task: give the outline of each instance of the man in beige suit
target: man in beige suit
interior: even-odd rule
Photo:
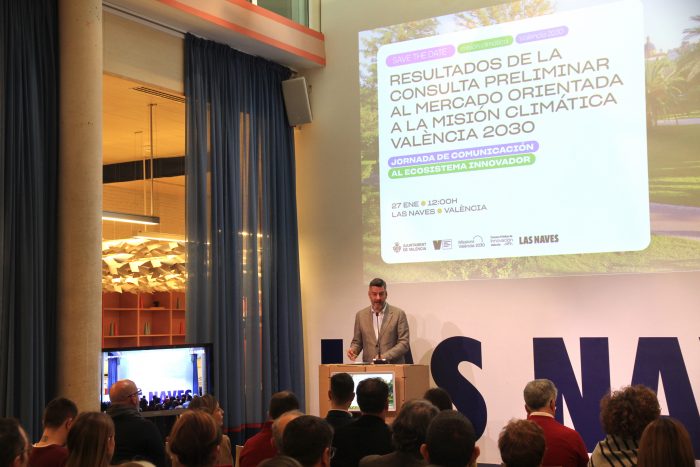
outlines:
[[[401,364],[406,362],[404,356],[409,350],[409,328],[405,312],[399,308],[389,305],[386,301],[387,295],[386,284],[383,279],[375,278],[369,284],[368,294],[371,306],[358,311],[356,315],[354,329],[354,337],[346,354],[350,360],[355,361],[360,352],[363,351],[363,362],[370,363],[376,360],[385,360],[389,363]]]

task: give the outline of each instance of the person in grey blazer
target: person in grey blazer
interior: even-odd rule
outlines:
[[[347,353],[348,359],[355,361],[361,351],[363,362],[370,363],[379,359],[385,360],[389,363],[400,364],[405,363],[405,355],[409,350],[409,328],[405,312],[401,309],[390,305],[386,302],[387,296],[386,283],[383,279],[375,278],[369,284],[368,296],[372,305],[368,308],[364,308],[356,313],[353,339]]]

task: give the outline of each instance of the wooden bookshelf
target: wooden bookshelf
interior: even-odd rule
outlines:
[[[130,293],[104,292],[102,306],[102,348],[114,348],[181,344],[185,344],[185,292],[167,292],[143,293],[134,294]]]

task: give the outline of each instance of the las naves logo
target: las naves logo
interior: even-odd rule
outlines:
[[[559,243],[559,234],[550,234],[547,235],[523,236],[519,237],[519,244],[531,244],[554,243]]]

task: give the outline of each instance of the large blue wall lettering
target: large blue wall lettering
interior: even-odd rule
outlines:
[[[433,378],[438,386],[446,390],[452,398],[455,405],[459,411],[469,418],[475,428],[477,439],[482,435],[486,427],[487,413],[485,401],[477,389],[461,375],[458,369],[459,364],[464,361],[472,363],[482,369],[481,342],[467,337],[457,336],[442,341],[435,349],[431,359],[431,370]]]
[[[534,338],[533,342],[535,378],[546,378],[552,380],[558,389],[556,419],[563,423],[562,397],[564,398],[575,428],[582,436],[590,453],[597,442],[604,437],[599,420],[599,401],[610,388],[610,375],[608,338],[581,338],[580,342],[582,391],[580,390],[564,343],[563,338]]]
[[[687,429],[693,442],[693,446],[696,458],[700,456],[700,416],[679,343],[677,338],[669,337],[657,338],[647,337],[639,339],[632,380],[632,384],[643,384],[658,392],[659,374],[662,379],[669,415],[679,420]]]

